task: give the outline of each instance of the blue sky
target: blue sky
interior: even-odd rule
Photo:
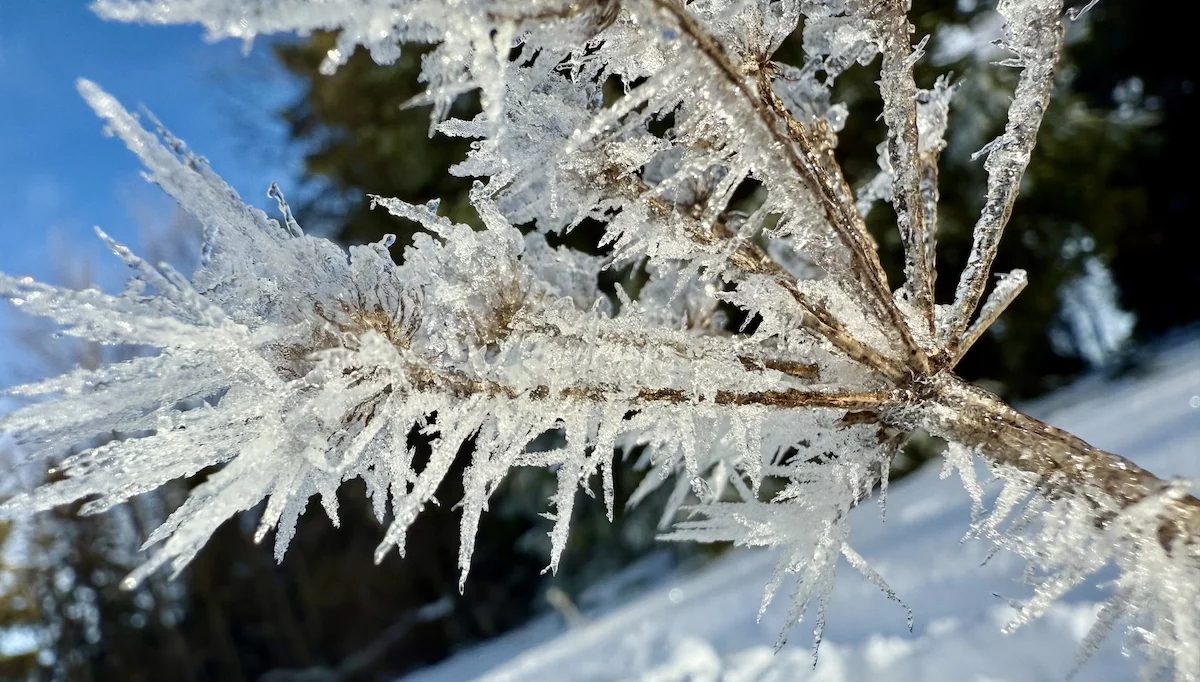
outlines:
[[[107,267],[107,261],[91,229],[96,224],[119,240],[135,245],[140,234],[136,213],[169,217],[171,204],[160,191],[140,178],[137,161],[119,141],[102,136],[102,125],[74,90],[80,76],[96,82],[133,110],[144,105],[197,152],[209,158],[214,168],[250,202],[266,207],[265,190],[272,180],[285,188],[296,185],[297,153],[284,144],[282,130],[270,114],[296,92],[296,85],[272,67],[267,44],[260,41],[247,56],[239,42],[205,43],[201,28],[127,25],[101,21],[89,11],[87,0],[0,0],[0,272],[49,278],[57,249],[66,249]],[[11,316],[6,306],[0,305],[0,336]],[[0,356],[8,355],[1,335]],[[116,278],[115,271],[104,272],[104,279]]]

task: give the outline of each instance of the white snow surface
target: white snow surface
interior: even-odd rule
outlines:
[[[788,603],[779,599],[758,623],[755,615],[777,557],[771,551],[737,550],[692,575],[671,575],[629,602],[602,610],[580,626],[565,630],[557,616],[548,616],[510,634],[468,650],[439,665],[404,678],[404,682],[446,682],[472,679],[490,682],[641,680],[647,682],[851,681],[994,682],[1062,681],[1073,673],[1077,682],[1123,682],[1137,678],[1141,655],[1126,640],[1122,623],[1077,671],[1079,645],[1103,603],[1110,570],[1053,605],[1047,615],[1007,636],[999,630],[1014,614],[1008,599],[1028,597],[1030,590],[1021,581],[1022,561],[1003,552],[984,563],[991,547],[982,540],[961,541],[970,519],[970,498],[955,480],[939,480],[938,466],[928,466],[891,489],[884,521],[876,504],[866,504],[853,511],[851,544],[878,570],[915,614],[914,630],[908,631],[905,611],[853,570],[840,570],[815,668],[808,636],[812,617],[793,630],[791,640],[777,652],[773,650]],[[1164,477],[1200,478],[1200,339],[1193,338],[1164,347],[1146,371],[1115,380],[1088,377],[1027,408],[1031,413],[1112,452],[1117,452]]]

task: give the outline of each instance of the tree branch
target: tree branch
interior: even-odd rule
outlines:
[[[752,241],[742,239],[729,255],[729,264],[746,274],[768,276],[791,296],[802,312],[799,321],[802,327],[818,338],[826,340],[836,349],[853,360],[877,371],[892,382],[903,381],[909,374],[901,364],[867,346],[850,334],[843,323],[827,309],[809,298],[800,288],[798,279],[777,263],[771,256]],[[727,242],[735,236],[723,222],[715,222],[710,231],[705,231],[699,221],[650,195],[650,188],[636,177],[624,176],[618,179],[609,179],[609,185],[617,195],[645,202],[661,216],[675,216],[684,222],[684,229],[691,239],[702,245],[714,244],[719,240]]]
[[[1059,13],[1061,8],[1050,2],[1045,8],[1040,3],[1031,6],[1045,11],[1030,20],[1030,26],[1015,27],[1030,36],[1025,44],[1009,47],[1019,53],[1010,65],[1024,65],[1008,113],[1008,120],[1004,133],[977,154],[987,152],[985,167],[988,173],[987,193],[981,215],[974,228],[972,249],[958,284],[948,323],[941,336],[949,354],[953,355],[984,292],[986,281],[1004,229],[1009,219],[1020,188],[1021,180],[1036,142],[1037,134],[1053,88],[1055,67],[1061,51],[1063,26]]]
[[[1118,509],[1127,509],[1166,489],[1168,484],[1125,458],[1100,450],[1071,434],[1013,409],[994,395],[948,375],[938,383],[934,403],[948,410],[928,410],[930,431],[974,449],[990,464],[1010,467],[1036,475],[1044,496],[1070,496],[1092,500],[1099,510],[1108,507],[1097,496],[1103,495]],[[1181,544],[1193,545],[1200,541],[1200,500],[1190,495],[1168,503],[1159,527],[1158,538],[1165,550],[1172,551]],[[1100,528],[1109,520],[1099,515],[1095,522]]]
[[[837,201],[837,188],[824,172],[814,145],[802,127],[779,129],[780,117],[775,113],[767,95],[755,92],[744,80],[736,67],[730,63],[722,47],[685,9],[668,0],[651,0],[658,9],[672,18],[681,32],[688,36],[698,49],[716,68],[718,72],[745,100],[786,158],[789,173],[798,179],[800,185],[815,195],[827,221],[848,251],[851,259],[852,273],[871,304],[872,311],[890,326],[905,353],[904,363],[917,373],[927,373],[930,367],[927,355],[913,339],[911,331],[891,296],[883,269],[871,244],[871,238],[853,203]],[[795,140],[788,132],[799,135]]]
[[[557,388],[541,385],[523,391],[497,382],[476,380],[455,372],[436,373],[426,369],[412,384],[419,391],[449,393],[461,399],[480,394],[511,399],[526,398],[539,401],[548,399],[599,403],[626,402],[632,404],[710,404],[734,406],[758,405],[780,409],[831,408],[850,410],[865,410],[900,404],[905,396],[900,392],[837,392],[790,389],[771,391],[743,392],[719,390],[711,394],[705,394],[671,388],[644,388],[632,393],[615,386],[600,385]]]
[[[914,52],[909,43],[910,27],[902,0],[888,0],[878,6],[878,14],[875,20],[880,26],[882,56],[880,91],[884,102],[883,115],[888,131],[887,149],[893,173],[893,204],[897,218],[897,224],[905,253],[905,287],[924,318],[930,338],[934,335],[933,278],[933,256],[925,246],[932,241],[922,199],[916,100],[917,90],[912,71],[912,62],[920,56],[920,47]]]

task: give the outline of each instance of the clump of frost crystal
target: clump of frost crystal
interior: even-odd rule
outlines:
[[[94,84],[79,84],[86,100],[148,168],[148,176],[205,225],[204,262],[192,278],[146,262],[101,235],[133,274],[122,295],[66,290],[0,275],[0,296],[84,339],[156,347],[157,354],[12,389],[16,395],[39,399],[0,420],[33,460],[54,462],[66,477],[3,503],[10,516],[87,498],[84,513],[98,512],[177,478],[218,467],[147,541],[151,558],[129,578],[135,582],[165,564],[182,569],[224,519],[264,503],[257,539],[274,529],[276,554],[281,557],[311,496],[337,521],[336,489],[348,479],[362,478],[384,529],[378,552],[404,551],[406,531],[434,497],[456,458],[464,457],[460,568],[465,581],[480,518],[499,483],[514,466],[552,470],[550,570],[558,567],[578,493],[595,490],[612,516],[615,462],[637,451],[645,476],[630,502],[671,487],[662,526],[671,540],[723,541],[781,550],[764,602],[793,582],[790,628],[815,604],[818,642],[839,556],[893,599],[901,598],[849,545],[848,512],[875,492],[885,497],[891,460],[917,427],[949,442],[946,474],[957,470],[974,502],[971,533],[1028,559],[1034,595],[1013,623],[1018,626],[1109,563],[1121,569],[1110,601],[1083,652],[1119,620],[1178,681],[1200,679],[1200,640],[1195,617],[1200,581],[1200,501],[1133,464],[1023,414],[954,376],[953,369],[1032,277],[1020,269],[993,279],[991,267],[1050,98],[1065,12],[1059,0],[1001,0],[996,7],[1008,58],[995,67],[1020,69],[1003,134],[980,151],[988,177],[972,247],[952,301],[936,302],[938,167],[957,89],[945,77],[919,87],[912,74],[930,39],[912,35],[905,2],[818,0],[96,0],[101,16],[128,21],[204,24],[212,38],[338,30],[323,70],[334,70],[359,45],[386,64],[409,42],[437,45],[422,61],[426,91],[412,103],[432,105],[431,133],[473,138],[472,151],[451,172],[477,179],[469,196],[486,229],[454,224],[429,206],[372,196],[373,206],[423,227],[399,265],[388,254],[391,238],[346,250],[303,233],[276,187],[282,222],[246,206],[205,164],[159,126],[151,132]],[[833,155],[848,112],[831,90],[841,73],[876,67],[888,136],[879,143],[879,174],[852,189]],[[891,203],[904,249],[903,283],[890,284],[863,217],[879,200]],[[549,246],[546,234],[568,232],[586,220],[603,224],[599,258]],[[645,277],[639,291],[605,294],[596,286],[601,269],[632,264]],[[802,24],[805,64],[778,64],[771,55]],[[468,121],[448,117],[456,97],[478,89],[482,110]],[[977,457],[1004,486],[990,510],[975,472]],[[114,430],[127,436],[62,459],[62,454]],[[732,205],[745,187],[754,187],[753,201]],[[742,310],[746,325],[731,325],[730,307]]]

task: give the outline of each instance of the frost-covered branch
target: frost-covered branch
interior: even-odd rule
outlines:
[[[878,4],[874,9],[879,15],[866,20],[878,23],[882,46],[880,91],[884,101],[883,117],[888,128],[887,150],[893,176],[892,201],[902,242],[905,247],[905,287],[925,321],[926,332],[931,338],[934,332],[933,277],[934,264],[931,260],[933,255],[926,245],[932,238],[932,225],[927,222],[924,202],[921,197],[921,164],[919,158],[917,103],[917,89],[912,70],[913,65],[922,55],[927,36],[914,51],[909,44],[910,25],[905,11],[907,3],[897,0]]]
[[[944,342],[952,349],[958,345],[983,295],[990,269],[1018,194],[1024,171],[1030,160],[1042,118],[1050,102],[1056,64],[1062,48],[1063,30],[1061,0],[1001,0],[998,10],[1005,20],[1005,47],[1015,54],[1002,65],[1022,69],[1008,112],[1008,119],[1004,132],[975,155],[986,155],[985,167],[988,173],[988,183],[984,206],[973,232],[973,242],[966,266],[962,272],[943,336]]]
[[[66,477],[3,503],[3,514],[23,514],[87,498],[85,513],[97,512],[180,478],[218,467],[146,542],[157,551],[128,578],[133,583],[166,564],[181,570],[229,516],[261,507],[257,540],[272,532],[281,558],[312,495],[336,524],[338,486],[362,478],[385,530],[376,556],[398,549],[459,458],[464,460],[460,568],[465,581],[481,516],[510,469],[532,465],[554,471],[550,569],[561,560],[577,495],[597,478],[610,517],[616,503],[612,467],[636,451],[644,477],[630,499],[635,504],[663,485],[673,486],[662,521],[671,538],[783,548],[763,604],[795,577],[789,628],[815,603],[818,638],[839,555],[894,600],[897,595],[849,544],[848,511],[887,484],[891,462],[908,435],[921,428],[947,441],[946,470],[958,470],[976,508],[971,532],[1029,560],[1035,592],[1013,624],[1023,623],[1109,562],[1122,571],[1091,643],[1120,618],[1183,680],[1199,678],[1200,504],[1187,490],[1023,414],[954,376],[953,368],[1023,289],[1024,270],[1002,276],[976,315],[1050,95],[1063,33],[1060,1],[1000,0],[1011,66],[1022,67],[1004,134],[987,146],[985,204],[953,303],[935,302],[938,164],[955,89],[944,76],[923,90],[912,76],[926,39],[913,43],[905,2],[856,0],[226,0],[98,0],[96,10],[108,18],[166,23],[200,22],[216,38],[331,29],[341,32],[322,69],[333,70],[360,44],[386,64],[409,42],[437,45],[423,61],[421,103],[433,105],[433,132],[476,140],[454,173],[477,178],[469,197],[485,228],[477,231],[439,215],[437,207],[372,196],[372,204],[423,228],[398,265],[388,253],[392,238],[348,250],[305,234],[275,186],[282,222],[246,205],[203,161],[156,123],[151,131],[96,85],[81,81],[80,92],[161,187],[204,225],[203,264],[191,277],[147,262],[100,234],[132,276],[122,295],[58,289],[23,278],[0,276],[0,296],[84,339],[156,347],[158,355],[71,373],[10,391],[35,401],[0,419],[36,463],[53,463]],[[846,109],[832,100],[832,84],[846,69],[866,67],[878,56],[887,131],[876,177],[854,194],[834,154]],[[863,217],[878,200],[891,201],[904,247],[905,282],[893,293]],[[546,234],[569,232],[587,219],[604,225],[600,258],[548,245]],[[636,293],[600,291],[599,271],[633,262],[648,278]],[[806,64],[781,64],[771,55],[802,24]],[[455,97],[480,89],[481,112],[470,120],[448,118]],[[978,457],[1004,486],[989,511],[974,467]],[[96,434],[117,430],[130,437],[83,449]],[[740,187],[758,187],[746,211],[733,209]],[[739,308],[748,324],[735,330],[726,307]],[[613,81],[625,87],[614,102],[604,88]]]
[[[1036,485],[1055,496],[1094,498],[1097,525],[1104,526],[1114,510],[1130,509],[1164,492],[1173,486],[1120,456],[1100,450],[1074,436],[1015,410],[987,392],[959,381],[953,381],[937,388],[938,403],[947,410],[929,412],[928,428],[976,451],[990,464],[1012,468],[1037,476]],[[1200,536],[1200,501],[1188,494],[1166,503],[1154,536],[1166,551],[1187,554]]]
[[[670,0],[654,0],[655,4],[675,21],[682,32],[691,38],[697,48],[753,110],[770,139],[775,143],[770,146],[784,153],[786,166],[774,171],[784,176],[778,179],[792,186],[780,188],[784,191],[811,193],[815,196],[827,222],[845,246],[850,258],[850,271],[870,303],[872,310],[891,326],[889,332],[897,335],[905,352],[905,362],[919,371],[928,369],[928,359],[916,343],[908,326],[895,304],[888,289],[886,277],[864,222],[853,206],[838,200],[839,193],[836,181],[826,172],[815,147],[801,125],[790,128],[799,134],[793,139],[787,135],[788,128],[770,106],[770,95],[756,94],[754,84],[746,81],[727,57],[721,45],[683,8]],[[781,160],[772,157],[762,162],[775,165]]]

